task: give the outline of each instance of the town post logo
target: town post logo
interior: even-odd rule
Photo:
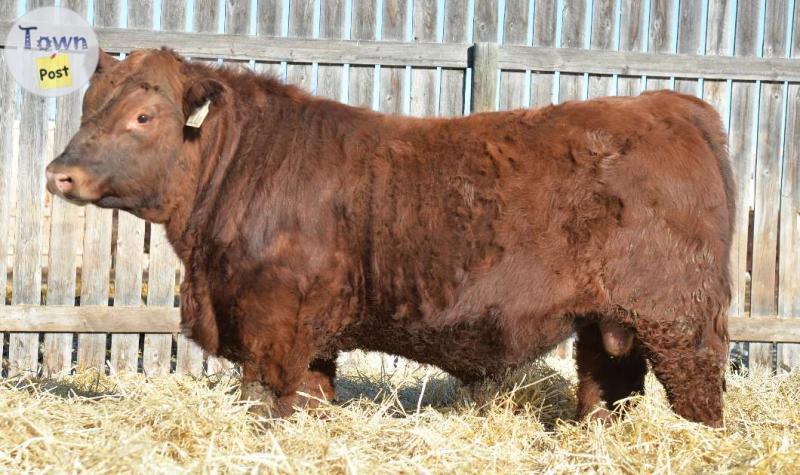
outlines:
[[[50,97],[65,95],[76,91],[87,84],[96,68],[99,52],[97,38],[88,22],[74,11],[59,7],[44,7],[29,12],[16,20],[8,34],[4,49],[5,63],[16,80],[23,88],[32,93],[43,96]]]

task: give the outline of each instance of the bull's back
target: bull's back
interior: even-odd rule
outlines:
[[[378,151],[374,167],[374,188],[372,246],[377,308],[401,320],[450,323],[506,306],[518,315],[500,317],[500,321],[524,319],[519,309],[527,306],[518,295],[532,293],[518,283],[537,284],[544,295],[536,309],[570,299],[587,306],[589,296],[573,299],[589,283],[584,276],[599,272],[609,253],[625,255],[615,240],[632,229],[648,229],[665,220],[671,229],[710,244],[720,259],[727,252],[732,208],[732,187],[721,124],[712,108],[698,99],[665,91],[632,98],[616,98],[568,103],[543,109],[484,114],[451,121],[420,121],[404,123]],[[500,291],[483,290],[480,283],[511,288]],[[479,300],[479,305],[465,308],[463,299]]]

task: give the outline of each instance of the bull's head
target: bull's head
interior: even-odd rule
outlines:
[[[63,152],[46,167],[47,187],[50,192],[77,204],[91,203],[101,207],[122,209],[154,221],[163,222],[168,219],[170,203],[168,190],[186,186],[187,173],[191,173],[196,164],[190,163],[184,148],[192,133],[185,128],[188,116],[207,101],[216,101],[221,95],[225,86],[215,80],[197,76],[183,59],[168,50],[145,50],[132,53],[122,62],[103,52],[83,101],[83,111],[80,128]]]

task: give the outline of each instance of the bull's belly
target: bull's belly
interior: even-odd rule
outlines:
[[[573,318],[569,316],[553,316],[549,317],[538,317],[538,321],[531,321],[522,327],[510,331],[497,323],[498,319],[487,318],[444,326],[433,326],[420,321],[412,321],[387,318],[375,318],[355,329],[348,336],[349,344],[347,349],[357,349],[390,353],[421,363],[434,365],[467,382],[477,380],[497,374],[505,369],[525,363],[543,355],[573,333]]]

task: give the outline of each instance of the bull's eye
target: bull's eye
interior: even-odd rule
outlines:
[[[144,124],[148,122],[150,119],[147,115],[141,114],[137,117],[137,122],[140,124]]]

